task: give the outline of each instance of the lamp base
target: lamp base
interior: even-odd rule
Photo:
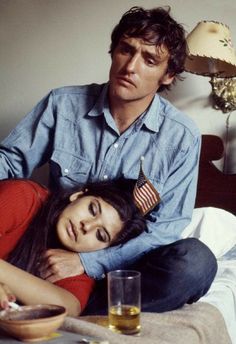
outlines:
[[[221,111],[225,113],[230,112],[236,110],[236,79],[232,78],[222,78],[212,77],[210,81],[210,83],[212,87],[212,94],[213,108],[223,110]]]

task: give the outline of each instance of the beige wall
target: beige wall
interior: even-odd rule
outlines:
[[[156,0],[131,1],[124,0],[0,0],[0,116],[1,120],[0,131],[0,139],[6,136],[15,125],[50,89],[66,85],[107,81],[110,59],[108,52],[111,30],[122,14],[132,6],[137,5],[148,7],[166,5],[167,2]],[[185,81],[177,83],[167,97],[196,121],[202,133],[214,133],[224,138],[225,134],[227,115],[212,109],[208,101],[208,96],[210,92],[209,78],[197,76],[185,73]],[[234,46],[236,46],[236,0],[223,0],[169,0],[173,16],[184,25],[188,33],[200,20],[215,20],[228,24],[232,32]],[[232,112],[230,119],[228,157],[228,171],[236,174],[236,112]]]

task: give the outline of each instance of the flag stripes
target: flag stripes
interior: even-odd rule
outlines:
[[[146,214],[151,210],[160,202],[160,198],[159,194],[152,184],[146,177],[142,169],[142,163],[140,166],[140,170],[137,182],[136,183],[133,194],[136,205],[144,216]]]

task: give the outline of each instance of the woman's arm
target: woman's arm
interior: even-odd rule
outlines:
[[[72,294],[66,290],[46,281],[39,278],[12,265],[4,260],[0,259],[0,283],[1,283],[7,286],[20,302],[27,305],[31,304],[54,304],[63,306],[67,309],[68,315],[73,316],[78,316],[81,311],[80,303],[78,299]]]

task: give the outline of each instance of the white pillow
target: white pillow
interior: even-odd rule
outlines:
[[[222,209],[211,207],[207,207],[203,208],[194,208],[192,219],[190,223],[184,230],[182,233],[182,238],[194,237],[199,239],[209,247],[215,255],[217,259],[222,256],[232,248],[236,243],[236,216]]]

